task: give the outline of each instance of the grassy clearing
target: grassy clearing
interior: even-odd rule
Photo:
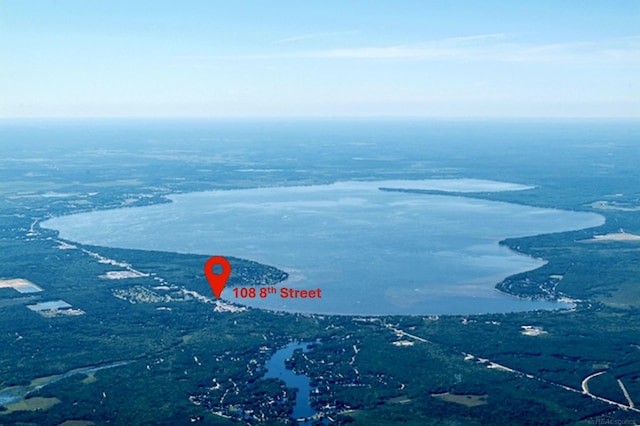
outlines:
[[[457,395],[448,392],[440,394],[432,394],[433,397],[447,402],[451,402],[469,407],[473,407],[487,404],[488,398],[488,394],[476,395]]]
[[[96,382],[97,380],[95,376],[95,373],[89,373],[82,381],[83,384],[90,384]]]
[[[61,402],[59,398],[32,397],[34,398],[23,399],[15,403],[9,404],[6,407],[7,410],[0,413],[5,414],[9,414],[13,412],[20,411],[29,411],[46,410],[57,404]]]

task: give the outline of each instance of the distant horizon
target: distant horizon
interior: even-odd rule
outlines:
[[[293,116],[434,117],[640,117],[640,1],[622,0],[615,2],[554,2],[547,0],[506,5],[500,0],[430,2],[408,0],[399,4],[379,0],[347,2],[328,0],[321,3],[280,0],[265,2],[188,0],[180,2],[141,0],[134,2],[116,0],[106,3],[61,0],[54,2],[3,1],[0,17],[0,55],[4,60],[0,72],[0,117],[273,117]]]
[[[611,121],[640,121],[640,115],[636,116],[429,116],[407,115],[370,115],[366,116],[352,115],[334,116],[326,115],[292,115],[270,116],[249,115],[225,116],[219,116],[0,116],[0,122],[19,121],[71,121],[75,120],[98,121],[134,121],[138,120],[153,121],[167,120],[172,121],[242,121],[253,120],[257,121],[302,120],[352,120],[356,121],[381,120],[422,120],[445,121],[516,121],[520,120],[545,121],[575,121],[588,120]]]

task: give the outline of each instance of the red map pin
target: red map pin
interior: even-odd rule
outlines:
[[[221,256],[213,256],[205,262],[204,272],[216,298],[220,298],[222,292],[231,273],[231,266],[227,259]],[[214,271],[215,266],[220,266],[222,270],[220,274],[216,274]]]

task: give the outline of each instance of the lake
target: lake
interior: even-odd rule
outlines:
[[[524,300],[498,292],[494,286],[507,276],[539,267],[545,262],[515,253],[497,243],[506,238],[581,229],[601,225],[605,219],[596,214],[526,206],[459,196],[435,195],[382,190],[420,189],[462,192],[528,190],[529,186],[487,180],[465,179],[419,180],[343,181],[325,185],[285,186],[189,193],[169,196],[173,203],[93,212],[57,218],[44,222],[43,226],[58,230],[61,238],[88,244],[126,248],[240,257],[275,266],[290,273],[290,278],[280,285],[298,289],[322,289],[321,299],[285,299],[272,295],[264,299],[236,299],[228,287],[222,294],[223,299],[264,309],[325,314],[375,315],[400,314],[476,314],[564,308],[566,303]]]
[[[310,393],[311,391],[310,380],[305,374],[296,374],[291,370],[286,368],[286,360],[291,358],[297,349],[307,352],[309,348],[309,344],[296,342],[291,342],[286,346],[277,350],[265,364],[266,372],[263,379],[272,378],[283,381],[287,387],[296,389],[296,396],[295,403],[292,414],[292,418],[297,419],[309,418],[318,413],[311,407],[310,400]],[[306,425],[311,423],[308,421],[298,423]]]

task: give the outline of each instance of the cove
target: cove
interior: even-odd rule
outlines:
[[[540,267],[544,261],[515,253],[497,243],[506,238],[575,230],[602,225],[604,218],[598,214],[541,208],[450,195],[428,195],[379,189],[424,189],[455,192],[525,190],[526,186],[502,182],[457,179],[449,180],[343,182],[321,185],[224,190],[171,195],[172,203],[136,208],[126,208],[78,214],[47,220],[42,226],[58,230],[61,238],[87,244],[113,247],[239,257],[278,267],[291,275],[280,285],[298,289],[322,289],[322,299],[283,299],[275,296],[262,299],[236,299],[228,288],[222,295],[223,299],[263,309],[323,314],[386,315],[479,314],[565,308],[567,303],[524,300],[498,292],[494,286],[508,276]]]
[[[287,359],[291,358],[296,350],[300,349],[304,352],[308,351],[308,344],[304,343],[292,342],[286,346],[277,350],[265,364],[267,371],[264,378],[274,378],[283,381],[288,388],[293,388],[297,389],[295,404],[293,410],[292,416],[295,420],[313,417],[317,412],[310,406],[310,381],[308,377],[302,374],[296,374],[291,370],[287,369],[285,364]],[[298,424],[308,424],[308,422],[301,422]]]

